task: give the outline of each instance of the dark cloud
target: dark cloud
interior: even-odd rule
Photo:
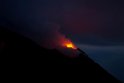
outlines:
[[[3,1],[2,8],[2,19],[1,24],[21,33],[22,34],[27,36],[39,43],[45,39],[45,40],[49,40],[55,42],[55,39],[64,38],[63,34],[58,33],[60,32],[66,35],[71,38],[77,43],[82,43],[98,45],[124,45],[124,17],[124,13],[123,8],[124,10],[123,2],[116,1],[110,0],[111,1],[99,0],[101,1],[93,0],[83,0],[85,1],[79,0],[34,0],[23,0],[19,1],[15,0],[5,0],[7,1]]]

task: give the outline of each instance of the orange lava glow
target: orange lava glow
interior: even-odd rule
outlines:
[[[69,40],[65,42],[64,41],[64,46],[68,48],[75,49],[77,49],[75,45]]]

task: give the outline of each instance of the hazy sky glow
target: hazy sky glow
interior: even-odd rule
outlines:
[[[85,45],[81,44],[83,45],[78,45],[78,47],[79,47],[85,51],[89,56],[90,57],[105,68],[107,70],[116,77],[121,80],[124,81],[123,79],[124,71],[124,64],[123,66],[124,60],[123,62],[124,58],[124,46],[106,46],[102,47],[104,46],[99,46]]]
[[[0,18],[0,25],[8,27],[10,29],[20,33],[21,34],[30,38],[40,44],[50,43],[46,41],[50,41],[52,42],[48,45],[50,46],[54,45],[55,46],[62,42],[57,41],[62,40],[67,37],[66,36],[76,43],[81,48],[85,51],[85,49],[87,53],[90,56],[99,63],[101,64],[107,69],[119,78],[123,80],[122,78],[124,74],[124,71],[120,70],[124,68],[121,64],[124,64],[123,58],[124,60],[124,10],[124,2],[120,1],[109,0],[3,0],[0,6],[2,6],[0,10],[1,11]],[[114,65],[112,64],[116,64],[121,63],[118,65]]]

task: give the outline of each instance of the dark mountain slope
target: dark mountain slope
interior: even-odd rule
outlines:
[[[73,58],[66,57],[66,56],[57,50],[56,49],[50,50],[42,47],[38,45],[29,39],[22,36],[16,33],[10,31],[2,27],[0,29],[0,54],[1,60],[3,65],[7,67],[7,71],[16,67],[16,70],[22,69],[24,71],[28,72],[28,75],[30,75],[37,72],[42,78],[40,79],[46,79],[48,80],[53,77],[53,80],[59,79],[60,81],[63,80],[66,82],[66,80],[75,81],[85,82],[86,80],[86,83],[90,81],[93,82],[97,82],[101,83],[108,82],[120,83],[120,81],[115,78],[107,72],[101,67],[87,56],[86,57],[84,53],[80,53],[79,57]],[[27,74],[21,71],[19,72],[22,73]],[[29,72],[30,71],[32,72]]]

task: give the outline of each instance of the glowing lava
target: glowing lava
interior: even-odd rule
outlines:
[[[75,45],[69,40],[68,39],[65,43],[64,41],[64,46],[68,47],[66,48],[77,49]]]
[[[73,46],[74,45],[70,44],[65,45],[69,48],[73,48]]]

